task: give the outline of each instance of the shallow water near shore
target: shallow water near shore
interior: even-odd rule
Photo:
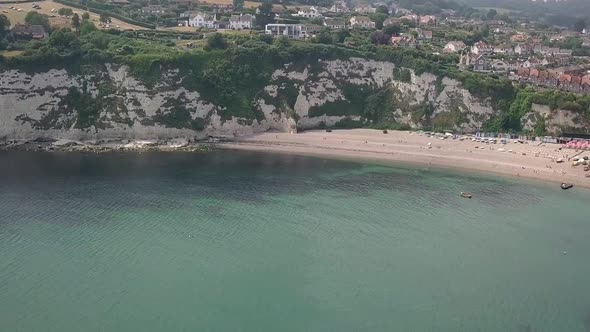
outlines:
[[[590,192],[576,188],[563,192],[558,186],[503,178],[288,155],[227,151],[205,153],[79,154],[0,152],[0,331],[487,331],[590,331]],[[459,191],[473,192],[474,199],[459,198]]]

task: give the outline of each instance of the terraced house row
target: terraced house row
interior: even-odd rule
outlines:
[[[541,70],[534,68],[519,68],[513,79],[523,83],[532,84],[538,86],[556,88],[567,91],[579,93],[581,92],[590,93],[590,74],[576,73],[573,72],[569,73],[566,72],[562,73],[552,70]]]

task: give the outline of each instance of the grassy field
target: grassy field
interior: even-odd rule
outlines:
[[[7,58],[16,57],[22,54],[25,51],[0,51],[0,55],[1,55]]]
[[[48,0],[44,1],[40,1],[32,3],[12,4],[4,4],[0,3],[0,14],[6,15],[9,19],[12,25],[24,23],[24,19],[28,11],[36,11],[51,16],[56,16],[53,18],[49,18],[51,23],[61,27],[64,23],[64,18],[60,18],[57,12],[61,7],[70,8],[80,16],[86,11],[79,9],[67,6]],[[112,19],[111,28],[117,28],[123,30],[146,30],[144,28],[120,21],[116,19]],[[98,27],[99,15],[89,12],[90,18]],[[41,8],[39,11],[32,8],[32,4],[38,4]],[[17,9],[10,9],[11,6]],[[55,9],[53,13],[51,9]]]
[[[473,7],[480,10],[489,10],[493,9],[497,11],[498,14],[506,14],[515,13],[519,13],[520,11],[503,8],[491,7]]]
[[[224,5],[233,4],[233,0],[202,0],[204,1],[200,1],[200,3],[205,4],[217,4]],[[244,6],[246,8],[256,8],[260,6],[261,2],[247,1],[245,1]]]

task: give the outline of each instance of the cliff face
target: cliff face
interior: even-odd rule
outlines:
[[[532,111],[524,115],[521,120],[522,125],[524,130],[533,130],[539,121],[544,121],[547,132],[552,134],[564,132],[586,132],[587,130],[584,125],[585,122],[583,118],[582,114],[569,110],[557,109],[553,110],[547,105],[532,104]]]
[[[78,140],[97,139],[196,137],[242,135],[271,130],[290,131],[297,127],[306,128],[359,125],[369,119],[374,122],[383,120],[413,129],[428,127],[466,131],[477,131],[484,122],[496,114],[489,100],[476,99],[456,81],[427,74],[417,76],[409,73],[401,82],[394,64],[354,58],[349,60],[321,61],[304,66],[289,64],[274,72],[269,82],[251,102],[253,116],[246,118],[221,116],[228,111],[213,101],[204,99],[199,92],[188,89],[181,84],[185,74],[179,70],[166,70],[155,85],[148,86],[131,75],[127,67],[108,64],[73,73],[61,69],[35,73],[12,70],[0,72],[0,137],[20,139],[28,139],[45,136]],[[575,125],[575,114],[552,115],[551,111],[536,107],[533,113],[523,118],[522,123],[533,128],[539,116],[546,118],[551,117],[552,124],[548,129]]]

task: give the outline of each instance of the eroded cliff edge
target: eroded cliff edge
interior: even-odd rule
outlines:
[[[207,98],[184,83],[189,73],[173,68],[164,70],[155,84],[148,84],[134,77],[128,67],[114,64],[94,65],[77,72],[55,69],[32,73],[14,69],[0,72],[0,137],[7,139],[31,139],[46,137],[79,140],[104,139],[146,139],[184,137],[203,139],[209,136],[225,136],[244,135],[271,130],[289,131],[301,128],[380,126],[414,129],[451,129],[463,132],[472,132],[482,129],[485,123],[497,115],[493,100],[474,97],[459,81],[426,73],[419,75],[388,62],[352,58],[347,60],[318,61],[310,64],[285,64],[283,68],[274,71],[267,85],[247,105],[248,112],[235,113]],[[580,115],[573,111],[552,110],[540,105],[533,105],[532,112],[521,119],[523,128],[532,128],[542,119],[550,133],[581,128]]]

